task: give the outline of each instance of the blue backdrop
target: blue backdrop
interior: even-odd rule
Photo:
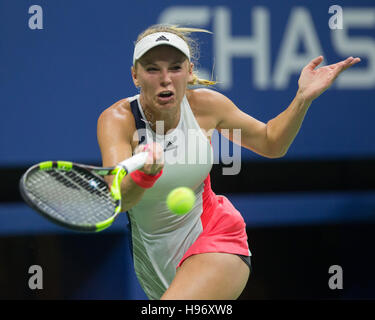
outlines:
[[[375,97],[375,8],[372,1],[340,1],[343,11],[343,29],[330,29],[329,20],[334,16],[327,11],[333,3],[322,1],[289,1],[281,5],[279,1],[237,1],[235,5],[227,1],[204,2],[172,1],[87,1],[59,0],[51,1],[1,0],[0,5],[0,91],[2,116],[0,120],[0,165],[18,165],[48,159],[66,159],[81,162],[100,162],[100,154],[96,139],[96,122],[101,112],[119,99],[134,95],[136,91],[130,76],[133,44],[140,32],[152,24],[166,22],[206,28],[214,34],[195,34],[200,43],[200,57],[198,68],[202,74],[220,81],[216,88],[234,101],[240,108],[256,118],[266,122],[286,108],[296,93],[298,76],[302,68],[312,58],[322,54],[326,63],[332,63],[351,55],[361,57],[363,62],[344,73],[336,84],[315,101],[307,115],[301,131],[285,158],[369,157],[375,155],[375,133],[372,127],[375,110],[373,101]],[[243,160],[261,158],[248,151],[242,150]],[[36,11],[31,5],[38,5],[42,11]]]

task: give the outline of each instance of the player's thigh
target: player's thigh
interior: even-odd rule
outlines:
[[[183,300],[188,299],[221,299],[237,299],[245,287],[249,277],[250,269],[242,259],[238,256],[233,254],[219,253],[205,253],[192,256],[185,260],[181,267],[177,271],[176,275],[170,286],[161,299],[179,299]]]

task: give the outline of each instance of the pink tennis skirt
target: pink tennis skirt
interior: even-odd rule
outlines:
[[[246,229],[246,225],[243,218],[240,213],[225,196],[217,195],[212,191],[210,183],[210,175],[205,179],[205,188],[203,194],[203,211],[201,217],[201,221],[203,230],[199,236],[183,256],[178,265],[177,268],[181,266],[184,261],[189,257],[196,254],[214,252],[228,253],[249,256],[250,254],[247,238]]]

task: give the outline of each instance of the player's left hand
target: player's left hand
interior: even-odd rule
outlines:
[[[299,87],[299,91],[304,99],[309,102],[310,102],[320,96],[323,92],[329,88],[340,73],[357,63],[361,61],[358,57],[356,58],[350,57],[345,60],[341,61],[337,63],[322,67],[317,68],[319,64],[323,61],[323,56],[319,56],[311,61],[309,64],[304,67],[301,73],[298,83]]]

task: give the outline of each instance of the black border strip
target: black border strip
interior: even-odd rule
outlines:
[[[320,191],[362,191],[375,189],[375,159],[327,160],[295,161],[275,160],[259,161],[242,163],[240,174],[236,176],[222,175],[222,167],[218,166],[214,166],[211,173],[213,190],[217,193],[259,193],[290,192],[305,191],[309,192]]]
[[[375,159],[324,160],[298,161],[292,161],[280,159],[273,159],[264,161],[242,162],[240,174],[234,175],[223,175],[223,165],[219,164],[214,165],[211,172],[212,189],[218,194],[241,193],[271,193],[305,191],[303,192],[336,191],[354,191],[375,190]],[[18,186],[19,180],[28,167],[13,167],[15,168],[0,167],[0,202],[17,202],[22,201]]]

